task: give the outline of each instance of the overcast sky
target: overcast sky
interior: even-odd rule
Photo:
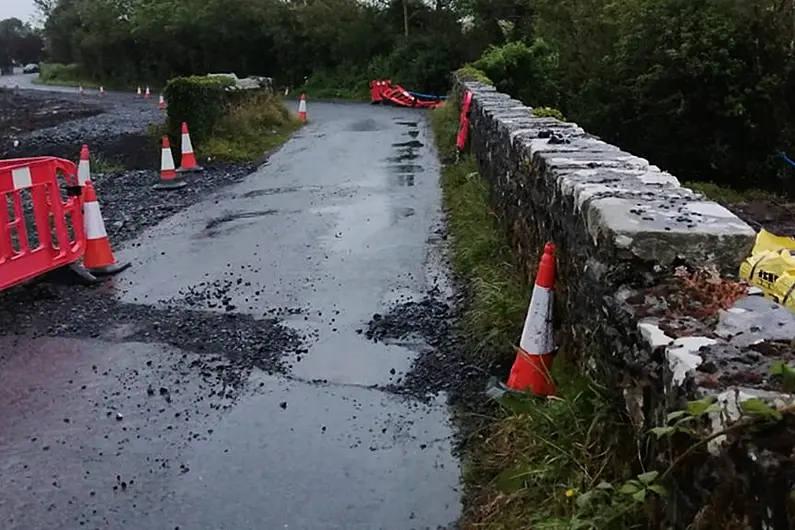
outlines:
[[[14,17],[18,18],[24,22],[30,22],[35,13],[33,0],[0,0],[0,19],[4,19]]]

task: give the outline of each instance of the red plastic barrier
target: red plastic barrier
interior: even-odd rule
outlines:
[[[443,104],[443,101],[427,101],[413,96],[400,85],[394,86],[391,85],[391,80],[376,80],[370,82],[371,103],[380,103],[387,101],[400,106],[411,107],[434,108]]]
[[[375,80],[370,82],[371,103],[379,103],[383,101],[383,93],[386,86],[386,82],[381,80]]]
[[[77,166],[70,161],[52,157],[39,157],[24,159],[0,160],[0,291],[80,259],[84,254],[86,245],[80,188],[77,184]],[[62,172],[66,179],[67,198],[62,202],[57,173]],[[32,204],[32,213],[28,208],[28,220],[25,216],[25,203]],[[38,244],[31,249],[31,238],[34,234]]]
[[[457,148],[459,152],[463,152],[465,147],[468,134],[471,105],[473,95],[472,95],[471,91],[466,91],[464,95],[460,117],[460,123],[456,143]]]

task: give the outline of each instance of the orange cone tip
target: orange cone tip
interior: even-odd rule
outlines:
[[[539,396],[551,396],[555,394],[555,386],[550,374],[555,350],[552,322],[552,306],[555,277],[555,246],[549,242],[545,247],[540,263],[517,354],[507,384],[509,388],[519,391],[527,391]]]

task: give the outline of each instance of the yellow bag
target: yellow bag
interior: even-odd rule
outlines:
[[[751,285],[761,288],[765,296],[791,309],[795,310],[795,257],[795,238],[777,236],[765,230],[761,230],[757,237],[752,253],[740,266],[740,277]]]

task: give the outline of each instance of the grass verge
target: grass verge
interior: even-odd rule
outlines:
[[[595,491],[598,485],[628,477],[627,453],[620,448],[626,427],[616,405],[592,382],[558,363],[555,368],[559,395],[552,400],[512,399],[484,406],[475,414],[480,421],[466,423],[466,412],[461,416],[466,443],[464,461],[464,512],[461,523],[462,530],[572,529],[577,528],[624,529],[633,527],[639,512],[638,505],[625,503],[619,494],[598,496],[598,502],[588,501],[588,492]],[[478,175],[476,163],[471,155],[467,155],[442,169],[443,198],[451,241],[451,258],[455,274],[467,289],[467,303],[463,310],[462,329],[473,356],[488,356],[494,365],[510,363],[515,353],[515,343],[520,333],[531,290],[530,282],[520,272],[504,232],[490,206],[488,183]],[[448,104],[432,112],[432,124],[442,160],[453,159],[458,120],[454,105]]]
[[[270,151],[284,143],[301,125],[279,98],[268,92],[263,91],[233,106],[220,121],[207,141],[197,146],[198,157],[233,162],[245,162],[258,161]]]
[[[143,88],[148,85],[153,95],[161,92],[164,85],[161,81],[148,83],[144,81],[132,82],[124,80],[115,80],[111,79],[100,81],[89,79],[83,76],[77,64],[40,63],[40,69],[39,76],[32,80],[32,84],[57,86],[80,87],[91,89],[97,89],[101,86],[107,90],[133,91],[139,86]]]

